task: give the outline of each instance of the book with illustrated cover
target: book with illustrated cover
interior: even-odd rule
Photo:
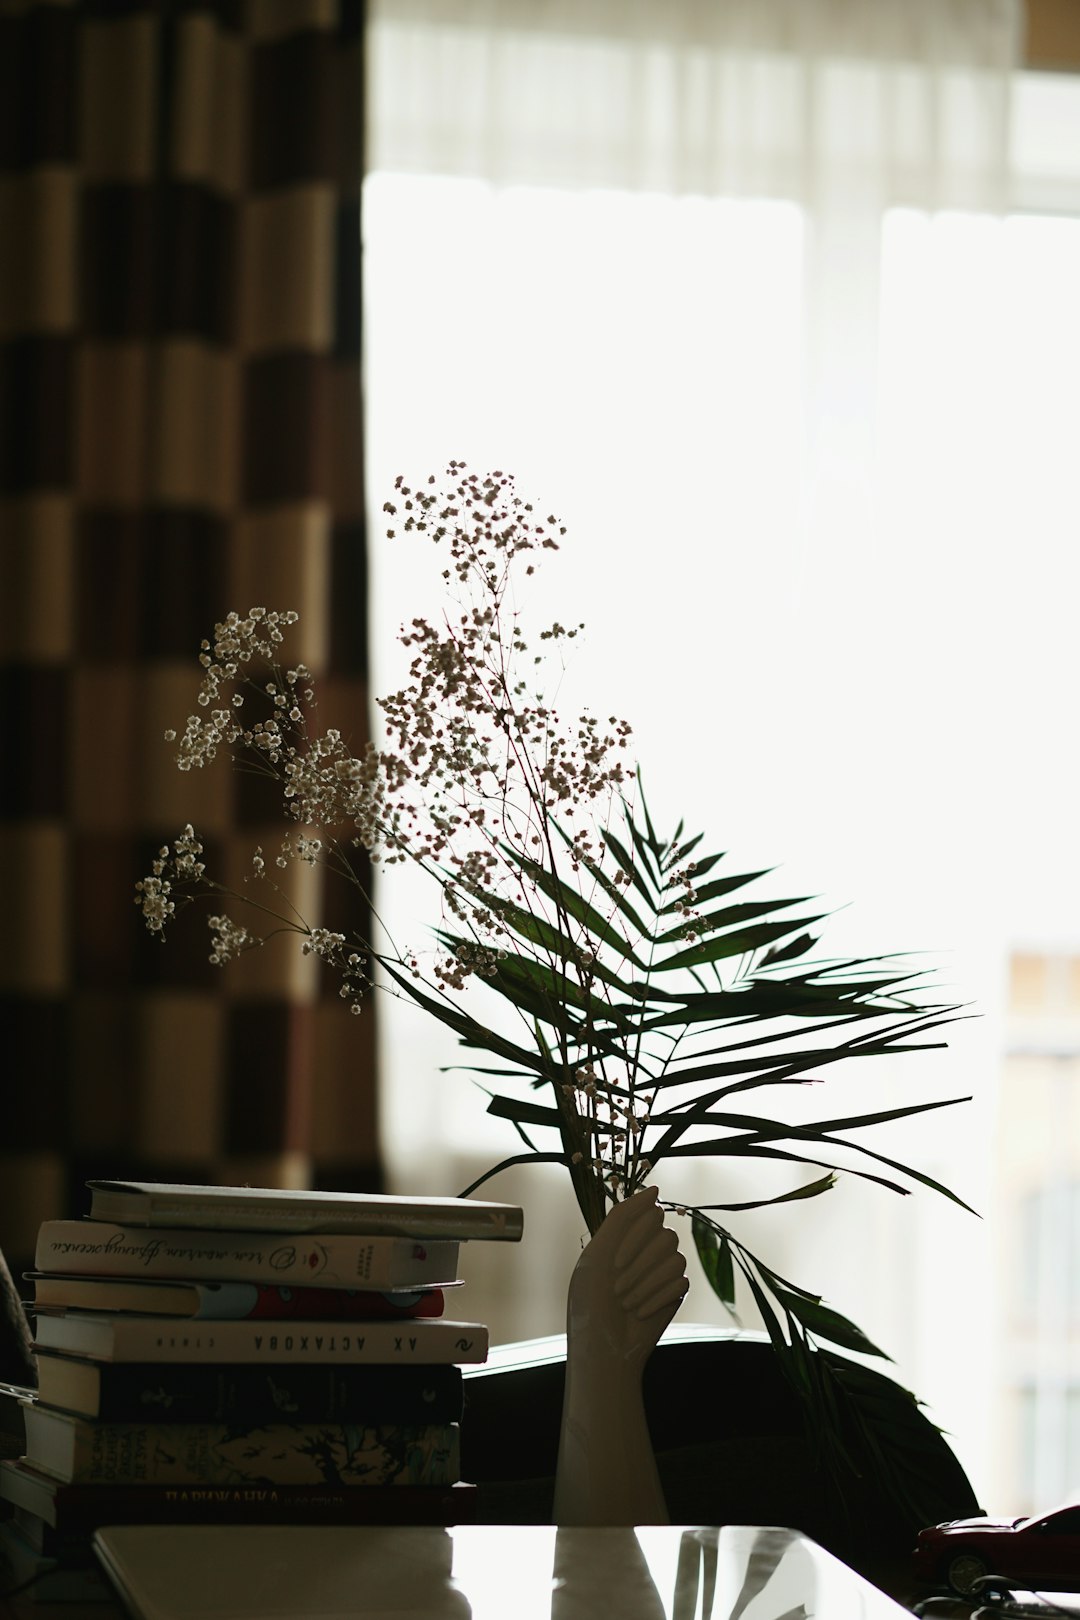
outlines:
[[[162,1315],[204,1320],[283,1319],[360,1321],[440,1316],[445,1308],[442,1289],[394,1292],[281,1286],[245,1282],[201,1283],[30,1274],[26,1278],[35,1284],[34,1310],[80,1309]]]
[[[457,1365],[357,1365],[150,1363],[105,1363],[43,1353],[37,1356],[39,1400],[44,1404],[108,1421],[219,1422],[252,1425],[281,1422],[391,1423],[409,1425],[457,1422],[463,1411],[463,1374]]]
[[[41,1273],[219,1281],[244,1281],[307,1286],[389,1289],[447,1285],[458,1278],[459,1243],[455,1240],[422,1241],[409,1237],[316,1234],[295,1236],[220,1229],[197,1231],[163,1227],[128,1226],[96,1220],[48,1220],[39,1227],[34,1268]]]
[[[475,1522],[478,1487],[465,1484],[403,1487],[370,1485],[363,1487],[314,1485],[222,1486],[110,1485],[66,1484],[37,1471],[24,1462],[0,1462],[0,1499],[10,1504],[21,1533],[36,1550],[47,1554],[85,1538],[100,1525],[120,1523],[331,1524],[450,1524]]]
[[[523,1211],[520,1206],[473,1199],[214,1186],[96,1180],[86,1183],[91,1192],[90,1219],[129,1225],[296,1233],[381,1235],[427,1239],[517,1241],[523,1234]]]
[[[199,1322],[163,1317],[132,1317],[77,1311],[38,1315],[34,1330],[35,1350],[51,1350],[111,1362],[184,1361],[211,1363],[261,1362],[356,1363],[390,1364],[479,1363],[486,1359],[489,1335],[486,1325],[443,1318],[355,1323],[336,1321],[286,1322],[245,1321]]]
[[[259,1427],[200,1423],[102,1423],[28,1402],[26,1410],[26,1464],[65,1483],[133,1485],[329,1485],[337,1487],[448,1485],[459,1476],[458,1425],[416,1427],[278,1423]]]

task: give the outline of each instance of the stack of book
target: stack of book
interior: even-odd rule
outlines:
[[[488,1328],[446,1313],[446,1300],[458,1286],[459,1245],[466,1240],[517,1240],[523,1231],[520,1207],[482,1201],[93,1181],[89,1218],[43,1224],[32,1279],[38,1397],[25,1403],[26,1456],[0,1462],[0,1497],[11,1506],[10,1522],[2,1526],[11,1565],[12,1538],[41,1559],[84,1545],[96,1526],[117,1522],[454,1523],[472,1518],[475,1487],[459,1479],[459,1425],[462,1413],[462,1365],[486,1360]]]

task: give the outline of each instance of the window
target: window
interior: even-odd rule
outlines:
[[[988,1214],[981,1224],[924,1191],[902,1202],[860,1187],[831,1194],[805,1223],[771,1212],[746,1229],[781,1269],[802,1241],[815,1252],[791,1263],[898,1358],[898,1376],[931,1404],[988,1504],[1001,1485],[984,1419],[1001,1371],[991,1355],[970,1356],[955,1332],[958,1311],[997,1321],[995,1149],[1007,958],[1015,947],[1073,940],[1080,925],[1080,867],[1072,787],[1080,512],[1073,451],[1080,424],[1080,143],[1059,138],[1080,107],[1076,84],[1043,75],[1020,80],[1009,217],[892,207],[881,220],[879,274],[870,300],[873,358],[846,393],[836,377],[814,434],[806,426],[817,361],[807,337],[808,215],[796,200],[589,190],[374,172],[365,193],[369,485],[375,509],[398,471],[418,476],[454,458],[513,469],[520,487],[561,514],[570,529],[561,561],[546,571],[535,610],[583,618],[589,638],[565,676],[570,696],[630,720],[657,810],[724,839],[736,858],[782,868],[786,881],[840,909],[824,939],[832,952],[923,951],[955,998],[976,1003],[982,1017],[953,1027],[948,1054],[927,1053],[876,1079],[884,1108],[919,1096],[975,1096],[916,1136],[913,1123],[898,1127],[894,1146]],[[457,1056],[440,1031],[393,1013],[384,1020],[387,1140],[403,1181],[423,1165],[449,1191],[511,1146],[464,1079],[437,1072]],[[373,559],[376,692],[395,680],[391,629],[416,606],[417,577],[376,541]],[[498,1339],[559,1329],[564,1270],[550,1263],[551,1299],[504,1273],[488,1313]],[[431,921],[424,895],[395,895],[396,918],[412,939]],[[551,1183],[531,1176],[493,1189],[534,1202]],[[724,1319],[702,1284],[694,1281],[689,1318]]]

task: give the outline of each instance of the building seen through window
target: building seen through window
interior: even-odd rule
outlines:
[[[1000,1102],[997,1181],[1001,1215],[999,1316],[1003,1350],[1000,1394],[1002,1470],[1020,1480],[1024,1507],[1035,1512],[1080,1490],[1080,955],[1022,952],[1012,956]]]

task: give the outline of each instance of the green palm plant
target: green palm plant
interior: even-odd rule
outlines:
[[[562,1163],[591,1234],[612,1204],[662,1176],[663,1165],[698,1160],[723,1185],[724,1162],[753,1160],[797,1179],[751,1200],[665,1205],[688,1219],[705,1278],[732,1312],[742,1281],[833,1463],[846,1467],[842,1437],[853,1425],[881,1438],[904,1417],[851,1378],[828,1348],[882,1355],[855,1324],[752,1254],[731,1228],[730,1217],[763,1205],[805,1201],[829,1192],[842,1169],[902,1194],[914,1183],[961,1202],[926,1174],[865,1145],[859,1132],[947,1105],[937,1100],[800,1122],[778,1118],[777,1101],[843,1062],[894,1058],[943,1043],[938,1034],[959,1008],[928,1000],[923,976],[905,958],[817,958],[822,913],[807,898],[758,898],[767,871],[729,871],[725,855],[703,852],[701,835],[657,835],[638,773],[623,762],[630,727],[584,714],[563,724],[536,673],[578,633],[558,623],[541,632],[542,654],[531,657],[511,586],[563,532],[554,517],[540,520],[503,473],[480,479],[452,462],[446,491],[397,485],[391,533],[415,533],[448,551],[442,620],[413,619],[399,637],[412,656],[406,685],[380,701],[389,744],[353,752],[338,730],[318,731],[313,680],[304,666],[282,667],[279,650],[295,613],[231,614],[203,646],[200,703],[178,743],[180,769],[206,766],[219,752],[280,782],[289,829],[272,861],[256,850],[249,885],[237,896],[205,872],[199,838],[189,825],[137,887],[146,924],[159,935],[179,907],[201,896],[230,895],[265,925],[260,933],[230,915],[211,915],[212,959],[220,963],[274,933],[289,932],[340,973],[342,997],[356,1013],[373,984],[410,1001],[454,1033],[463,1049],[461,1065],[488,1094],[487,1109],[516,1131],[519,1147],[464,1190],[467,1195],[512,1164]],[[366,861],[385,872],[408,860],[430,877],[441,906],[430,953],[399,948],[368,908]],[[365,924],[351,937],[307,922],[286,903],[279,870],[296,860],[321,865],[363,895]],[[241,712],[254,699],[263,707],[254,722]],[[769,1096],[767,1113],[747,1093]]]
[[[488,968],[483,985],[512,1008],[523,1028],[522,1039],[496,1034],[490,1025],[430,997],[386,959],[383,966],[402,991],[454,1031],[463,1047],[502,1061],[459,1064],[489,1090],[488,1113],[512,1122],[523,1146],[464,1189],[467,1195],[512,1165],[549,1162],[567,1166],[587,1228],[594,1234],[612,1201],[662,1177],[663,1162],[698,1160],[721,1172],[724,1160],[754,1160],[805,1171],[793,1187],[749,1200],[667,1207],[690,1218],[694,1246],[710,1288],[734,1317],[741,1283],[756,1306],[784,1372],[803,1404],[815,1452],[846,1500],[851,1479],[868,1469],[914,1528],[942,1515],[931,1488],[940,1463],[935,1432],[913,1421],[914,1396],[831,1353],[830,1348],[888,1359],[854,1322],[765,1263],[731,1229],[730,1218],[751,1209],[815,1198],[833,1189],[842,1170],[903,1195],[912,1181],[967,1207],[941,1183],[853,1138],[853,1133],[970,1099],[956,1098],[795,1123],[753,1109],[742,1094],[815,1084],[833,1063],[889,1058],[945,1045],[931,1035],[958,1015],[957,1005],[928,1003],[920,992],[923,976],[902,961],[879,958],[824,960],[815,955],[822,914],[788,915],[806,901],[731,898],[759,885],[766,872],[725,872],[722,855],[698,854],[700,839],[658,838],[638,783],[638,809],[622,798],[620,833],[606,827],[601,835],[608,861],[579,858],[576,881],[507,847],[503,855],[547,901],[547,915],[489,893],[473,892],[515,939]],[[440,930],[440,942],[456,956],[475,947],[471,937]],[[694,857],[694,916],[686,919],[688,862]],[[845,1149],[863,1162],[837,1165]]]

